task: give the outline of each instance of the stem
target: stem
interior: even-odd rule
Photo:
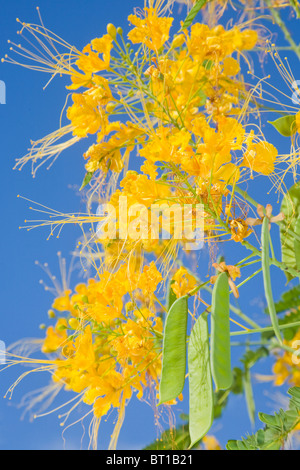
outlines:
[[[300,46],[296,44],[291,35],[291,34],[281,16],[278,10],[274,8],[272,8],[272,1],[270,0],[265,0],[265,1],[269,8],[274,21],[280,28],[283,33],[285,38],[290,45],[292,50],[294,51],[300,61]],[[297,15],[299,12],[299,6],[298,8],[297,6],[298,10]]]
[[[291,5],[294,9],[296,13],[298,19],[299,17],[300,19],[300,8],[297,0],[290,0],[290,3]]]
[[[292,268],[287,267],[284,263],[280,262],[276,259],[274,258],[270,258],[270,264],[271,264],[279,268],[283,271],[285,272],[289,272],[293,277],[300,277],[300,272]],[[261,251],[256,248],[248,242],[245,240],[241,242],[243,246],[244,246],[258,256],[261,257]]]
[[[262,268],[259,269],[252,274],[246,279],[240,283],[236,286],[238,289],[247,282],[258,274],[262,271]]]
[[[272,326],[270,327],[262,328],[245,331],[243,330],[236,332],[234,332],[230,333],[230,336],[236,336],[240,335],[253,334],[267,332],[273,332],[274,330]],[[280,330],[288,328],[296,327],[300,327],[300,322],[296,322],[285,325],[279,325],[279,328]],[[282,347],[283,346],[278,343],[278,346]]]
[[[239,194],[246,200],[251,204],[257,208],[258,204],[258,202],[256,202],[251,196],[250,197],[246,191],[241,189],[237,186],[235,186],[235,192]]]

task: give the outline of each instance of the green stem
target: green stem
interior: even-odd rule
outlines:
[[[252,274],[246,279],[239,284],[238,283],[237,288],[239,288],[247,282],[258,274],[262,271],[262,268],[259,269]]]
[[[284,263],[280,262],[276,259],[274,258],[270,258],[270,263],[285,272],[289,272],[293,277],[300,277],[300,272],[292,268],[287,267]],[[251,251],[258,256],[261,257],[261,252],[247,241],[245,240],[241,242],[243,246]]]
[[[236,332],[232,332],[231,331],[230,336],[236,336],[243,335],[260,333],[269,332],[273,332],[274,330],[272,326],[270,327],[260,328],[249,330],[243,330]],[[279,329],[282,330],[287,328],[300,327],[300,322],[295,322],[285,325],[279,325]],[[278,346],[283,346],[278,343]]]
[[[251,196],[250,197],[246,191],[241,189],[237,186],[235,186],[235,192],[239,194],[246,200],[251,204],[257,208],[258,204],[259,205],[257,201],[255,201]]]
[[[290,3],[291,5],[294,9],[296,13],[298,19],[299,17],[300,19],[300,8],[297,0],[290,0]]]
[[[266,3],[269,8],[274,21],[280,28],[283,33],[285,38],[290,45],[292,50],[294,51],[300,61],[300,46],[296,44],[292,37],[292,36],[281,16],[277,8],[272,8],[272,1],[270,0],[265,0]]]
[[[279,326],[277,314],[273,297],[271,281],[270,268],[270,258],[269,254],[270,248],[270,243],[271,239],[269,231],[269,219],[266,217],[264,217],[262,228],[261,236],[262,254],[262,265],[264,288],[267,304],[270,317],[274,330],[276,336],[279,342],[282,344],[282,340],[281,333],[278,327]]]

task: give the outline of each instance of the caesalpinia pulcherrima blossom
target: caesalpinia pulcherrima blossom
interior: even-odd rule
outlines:
[[[45,28],[21,22],[20,35],[35,41],[32,49],[12,43],[13,57],[6,56],[4,61],[17,63],[16,54],[21,56],[24,66],[50,74],[50,80],[64,74],[68,76],[67,90],[70,95],[66,105],[65,125],[44,138],[33,143],[29,153],[17,161],[17,169],[31,161],[33,175],[44,162],[53,163],[63,150],[86,138],[83,156],[84,175],[81,190],[88,185],[86,214],[67,215],[56,212],[50,218],[51,235],[59,225],[77,224],[83,232],[76,251],[91,278],[71,290],[67,285],[54,300],[50,317],[56,320],[47,329],[39,348],[48,357],[41,361],[28,358],[29,363],[52,373],[51,390],[64,388],[77,394],[76,405],[83,402],[90,407],[88,415],[92,416],[92,439],[95,448],[100,420],[114,409],[118,414],[110,446],[115,449],[127,404],[133,395],[140,399],[151,390],[156,404],[162,367],[163,318],[166,313],[160,297],[170,274],[171,288],[177,300],[199,288],[199,278],[176,261],[180,250],[192,260],[191,248],[186,248],[189,239],[176,215],[174,207],[190,206],[188,216],[194,222],[197,205],[202,205],[201,220],[196,219],[196,229],[202,228],[203,240],[212,248],[214,242],[232,241],[242,244],[267,217],[270,222],[282,222],[283,215],[272,217],[270,206],[256,205],[259,218],[248,217],[249,197],[238,186],[258,176],[269,177],[274,184],[283,180],[280,165],[283,161],[274,145],[266,141],[257,121],[253,125],[252,117],[260,117],[260,108],[253,96],[255,87],[245,81],[245,72],[252,72],[250,53],[264,43],[263,32],[252,19],[254,10],[261,3],[240,1],[242,20],[224,26],[218,22],[232,1],[212,1],[203,6],[202,19],[175,31],[175,19],[171,14],[174,1],[148,0],[143,8],[129,15],[127,38],[122,30],[109,23],[106,33],[95,38],[80,51]],[[205,284],[215,285],[219,276],[226,274],[233,296],[240,297],[234,281],[241,276],[242,265],[229,265],[224,262],[215,263],[213,254],[211,265],[218,271]],[[105,210],[93,214],[95,204],[111,206],[115,212],[115,235],[105,239],[101,237],[106,217]],[[292,375],[294,382],[300,383],[285,354],[275,363],[276,384],[280,384]],[[120,237],[127,208],[140,206],[138,222],[129,214],[125,224],[137,224],[141,238]],[[165,207],[167,215],[158,214],[155,231],[149,223],[155,203]],[[209,450],[221,448],[214,436],[205,436],[202,443]],[[11,365],[27,361],[11,354]],[[179,394],[175,399],[167,402],[168,407],[183,397]],[[295,118],[298,132],[300,130],[299,112]],[[190,8],[196,2],[181,0]],[[287,158],[284,162],[289,172],[291,160]],[[282,2],[272,2],[274,7],[284,6]],[[163,227],[165,237],[160,239],[159,234]]]

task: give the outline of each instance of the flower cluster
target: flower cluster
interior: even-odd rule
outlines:
[[[52,308],[60,317],[54,326],[48,327],[42,346],[42,352],[51,356],[54,369],[52,378],[55,383],[80,395],[80,401],[92,406],[94,418],[100,420],[113,406],[122,415],[126,403],[131,397],[133,392],[137,391],[137,397],[141,400],[145,387],[157,389],[161,366],[161,353],[162,321],[160,316],[156,313],[154,293],[162,279],[153,262],[144,268],[139,277],[135,274],[130,272],[123,266],[114,273],[103,272],[98,280],[92,279],[86,284],[78,284],[73,295],[69,289],[55,299]],[[127,297],[128,302],[124,303]]]

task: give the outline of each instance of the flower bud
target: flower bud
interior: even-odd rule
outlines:
[[[118,33],[121,37],[123,34],[123,29],[120,27],[118,27],[117,30],[117,35]]]
[[[114,39],[116,39],[117,34],[117,30],[115,26],[113,24],[109,23],[107,26],[107,33]]]
[[[48,313],[48,315],[49,319],[53,319],[56,318],[56,315],[54,311],[53,310],[49,310]]]
[[[77,330],[79,326],[79,321],[75,318],[70,318],[69,320],[69,324],[70,326],[73,330]]]
[[[171,47],[174,48],[180,47],[184,42],[185,40],[185,36],[182,34],[175,36],[173,40],[172,45]]]
[[[116,104],[112,102],[109,102],[106,106],[106,110],[108,113],[112,113],[114,110],[116,106]]]

